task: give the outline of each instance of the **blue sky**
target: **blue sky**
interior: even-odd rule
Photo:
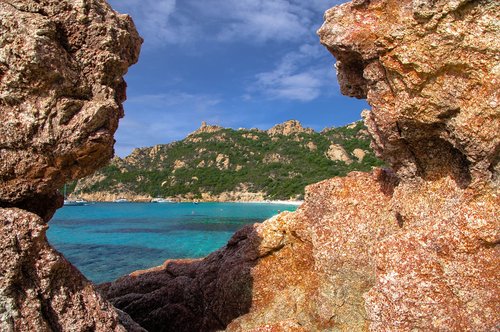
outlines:
[[[126,77],[128,85],[125,115],[116,134],[115,153],[122,157],[128,155],[133,148],[168,143],[183,138],[200,126],[201,122],[235,128],[267,128],[290,119],[300,120],[305,126],[320,130],[326,127],[344,125],[360,118],[360,112],[369,106],[365,102],[340,95],[333,68],[334,59],[320,43],[315,31],[322,25],[324,10],[345,1],[328,0],[108,0],[114,9],[132,16],[141,35],[145,39],[138,64],[132,67]]]

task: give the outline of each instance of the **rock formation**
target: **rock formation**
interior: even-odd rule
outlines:
[[[357,0],[328,10],[320,32],[321,41],[337,59],[338,77],[343,94],[367,99],[373,110],[363,112],[376,151],[395,171],[375,169],[372,173],[352,173],[347,177],[328,180],[308,187],[305,203],[294,213],[287,213],[237,232],[225,247],[202,260],[190,261],[167,261],[163,266],[133,274],[103,286],[103,292],[116,306],[127,312],[143,326],[153,331],[210,331],[225,328],[230,331],[495,331],[500,325],[499,217],[499,105],[498,96],[500,40],[500,3],[496,1],[438,0]]]
[[[346,178],[325,181],[309,187],[306,201],[296,213],[284,213],[263,223],[245,228],[236,233],[225,247],[202,260],[190,261],[166,261],[163,266],[135,273],[102,287],[103,291],[115,306],[130,314],[132,318],[149,331],[211,331],[227,327],[228,331],[249,331],[259,326],[292,323],[302,327],[301,331],[310,331],[340,327],[347,331],[363,329],[367,325],[362,296],[374,283],[375,264],[372,259],[373,244],[399,229],[396,218],[390,210],[390,199],[394,184],[391,175],[383,171],[378,171],[373,174],[355,173]],[[367,220],[362,224],[358,224],[360,219]]]
[[[347,164],[351,164],[352,160],[349,155],[341,145],[335,144],[331,144],[325,154],[330,160],[335,161],[342,161],[346,163]]]
[[[365,112],[365,121],[373,137],[373,147],[394,169],[401,178],[419,177],[427,181],[450,174],[464,187],[472,181],[495,181],[498,185],[500,132],[498,79],[499,75],[498,51],[500,47],[498,20],[498,4],[493,1],[422,1],[404,1],[396,6],[390,1],[359,1],[333,8],[326,13],[326,22],[318,32],[322,42],[337,59],[338,80],[343,93],[350,96],[367,99],[372,108],[370,112]]]
[[[203,133],[212,133],[217,132],[225,128],[222,127],[217,125],[207,125],[207,124],[204,120],[201,125],[198,129],[188,135],[191,136],[197,135]]]
[[[116,14],[103,0],[86,1],[48,0],[0,0],[0,123],[0,253],[0,331],[126,331],[118,321],[119,313],[96,293],[92,285],[58,253],[48,245],[45,235],[48,221],[56,209],[62,205],[62,197],[56,192],[67,181],[89,174],[109,160],[113,153],[113,136],[123,112],[126,85],[122,78],[129,66],[137,61],[141,41],[129,16]]]
[[[314,130],[310,128],[304,128],[300,122],[296,120],[290,120],[283,123],[277,125],[267,130],[268,135],[272,136],[279,135],[289,136],[293,134],[302,133],[310,133],[314,132]]]
[[[400,183],[395,189],[391,204],[402,230],[379,242],[376,252],[377,273],[375,286],[363,296],[371,330],[411,330],[417,327],[424,330],[471,331],[490,331],[498,327],[500,306],[497,267],[500,261],[498,249],[500,223],[495,211],[500,205],[498,188],[500,132],[500,106],[498,98],[500,31],[497,23],[500,17],[498,3],[489,1],[404,1],[397,5],[389,1],[359,1],[333,8],[326,13],[326,22],[319,31],[322,42],[337,59],[338,78],[343,93],[356,97],[367,98],[373,110],[364,112],[365,123],[373,137],[372,148],[397,171]]]
[[[113,134],[123,113],[121,104],[124,100],[126,85],[122,77],[130,64],[136,61],[141,42],[129,17],[116,14],[103,0],[74,4],[68,1],[26,1],[13,0],[0,2],[1,45],[0,62],[0,122],[1,152],[0,175],[0,202],[2,206],[19,206],[35,212],[45,211],[48,205],[57,205],[54,194],[66,180],[85,176],[106,163],[113,155]]]

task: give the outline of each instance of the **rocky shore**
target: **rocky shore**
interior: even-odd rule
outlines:
[[[318,31],[322,42],[337,59],[338,80],[343,93],[356,98],[366,98],[373,109],[364,112],[365,123],[373,138],[373,148],[392,169],[378,169],[368,173],[350,173],[347,177],[327,180],[307,187],[305,203],[295,213],[284,213],[263,223],[237,232],[225,247],[201,260],[191,261],[168,260],[162,266],[133,274],[101,287],[103,293],[114,305],[130,314],[139,324],[152,331],[405,331],[495,331],[500,323],[499,253],[500,223],[497,215],[500,204],[499,165],[500,128],[498,99],[500,32],[496,23],[500,20],[500,3],[488,1],[376,1],[360,0],[340,5],[326,12],[324,26]]]
[[[129,66],[137,61],[141,41],[130,18],[114,12],[104,1],[16,1],[0,2],[0,122],[0,179],[0,331],[254,331],[496,331],[500,325],[500,221],[497,210],[500,205],[500,129],[499,106],[500,2],[485,0],[354,0],[328,10],[319,33],[322,44],[337,58],[337,74],[342,93],[357,98],[367,98],[372,110],[363,112],[365,124],[373,138],[372,147],[390,168],[330,179],[308,186],[304,203],[294,213],[285,212],[261,224],[247,226],[235,233],[224,247],[200,260],[167,260],[163,265],[129,275],[99,287],[99,291],[59,253],[49,246],[45,234],[48,221],[63,201],[57,190],[64,183],[90,174],[112,157],[113,134],[124,109],[125,83],[122,78]]]

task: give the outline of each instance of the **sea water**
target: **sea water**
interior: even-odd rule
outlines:
[[[49,242],[59,251],[89,279],[96,283],[111,281],[136,270],[148,268],[162,264],[168,258],[196,258],[203,257],[223,246],[236,231],[245,225],[263,221],[284,210],[294,211],[297,206],[276,204],[229,203],[93,203],[85,206],[66,206],[58,210],[49,224],[47,235]]]

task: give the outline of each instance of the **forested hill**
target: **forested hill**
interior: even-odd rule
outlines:
[[[204,200],[246,200],[275,199],[301,199],[306,185],[336,176],[343,176],[353,170],[368,171],[374,166],[378,166],[383,163],[375,157],[369,146],[370,139],[367,131],[361,121],[344,127],[328,128],[319,133],[304,127],[297,121],[291,120],[265,131],[256,129],[242,129],[236,130],[203,124],[200,128],[183,140],[169,144],[137,149],[124,159],[114,158],[110,164],[91,176],[83,179],[71,186],[74,195],[93,200],[111,200],[120,197],[131,199],[147,199],[153,197],[168,197],[183,200],[199,199]]]

